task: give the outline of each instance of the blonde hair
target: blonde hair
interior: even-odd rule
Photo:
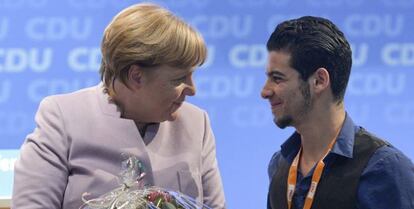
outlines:
[[[106,27],[101,45],[102,61],[100,69],[101,79],[106,87],[111,89],[113,81],[118,77],[125,85],[127,79],[129,67],[134,64],[143,67],[153,67],[165,64],[172,67],[183,68],[189,68],[202,65],[205,61],[207,55],[207,51],[205,43],[201,35],[189,25],[169,11],[157,5],[149,3],[139,3],[131,6],[125,9],[115,16],[109,25]]]

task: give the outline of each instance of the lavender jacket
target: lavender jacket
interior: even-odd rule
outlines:
[[[68,94],[51,96],[46,98],[41,102],[35,118],[36,127],[33,133],[29,134],[21,148],[21,154],[15,165],[15,171],[12,204],[12,209],[59,208],[66,209],[79,208],[83,203],[81,197],[84,192],[91,193],[90,198],[97,197],[119,186],[118,176],[121,170],[122,153],[137,156],[143,163],[146,169],[145,183],[154,185],[181,192],[193,197],[215,209],[225,208],[225,201],[221,179],[216,158],[215,140],[209,122],[207,114],[200,109],[188,103],[184,103],[176,120],[149,126],[146,134],[142,139],[133,120],[120,118],[120,113],[116,105],[108,101],[108,96],[103,91],[102,83],[100,85]]]

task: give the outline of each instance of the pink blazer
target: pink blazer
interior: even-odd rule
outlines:
[[[162,187],[173,190],[180,191],[201,201],[215,209],[225,208],[225,201],[220,174],[216,158],[215,141],[206,112],[193,105],[186,103],[179,109],[179,117],[173,122],[163,122],[149,127],[145,136],[141,137],[133,121],[121,118],[117,106],[108,101],[108,96],[103,91],[102,84],[94,87],[88,88],[72,93],[47,97],[41,102],[35,118],[36,127],[33,133],[29,134],[21,148],[20,156],[15,165],[15,171],[12,201],[12,208],[17,209],[33,208],[46,209],[59,208],[66,209],[79,208],[82,204],[81,196],[85,192],[91,193],[91,198],[99,196],[119,186],[118,176],[121,170],[122,153],[137,156],[143,163],[146,169],[145,183]]]

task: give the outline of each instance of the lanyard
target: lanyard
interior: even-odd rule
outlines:
[[[338,134],[334,138],[329,145],[327,152],[325,154],[317,164],[313,174],[312,177],[312,181],[308,192],[306,197],[305,202],[303,209],[310,209],[312,205],[314,198],[315,193],[322,174],[325,164],[322,160],[328,155],[336,141],[337,136]],[[288,204],[288,208],[290,209],[292,204],[292,200],[295,190],[297,178],[297,173],[299,161],[301,154],[302,150],[302,146],[294,159],[291,165],[289,170],[288,181],[287,196]]]

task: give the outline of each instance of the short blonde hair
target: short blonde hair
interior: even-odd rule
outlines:
[[[131,65],[135,64],[142,67],[153,67],[165,64],[172,67],[185,68],[189,68],[202,65],[205,61],[207,55],[207,51],[205,43],[201,35],[189,25],[169,11],[157,5],[149,3],[139,3],[131,6],[125,9],[115,16],[109,25],[106,27],[101,45],[102,61],[100,69],[101,79],[107,88],[112,89],[112,83],[118,77],[125,85],[128,74],[128,70]]]

